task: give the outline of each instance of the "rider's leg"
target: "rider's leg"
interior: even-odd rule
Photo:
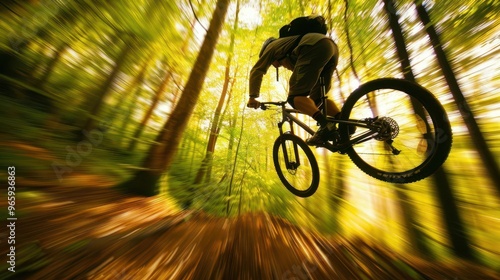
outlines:
[[[325,94],[329,92],[331,88],[332,77],[334,74],[338,61],[338,48],[334,42],[327,40],[322,41],[318,42],[317,51],[315,54],[316,56],[323,52],[329,54],[329,59],[326,63],[322,68],[320,73],[320,77],[324,77],[324,83],[317,82],[310,90],[310,98],[315,101],[318,106],[322,101],[323,103],[322,89],[323,85],[325,89]],[[327,111],[327,115],[333,117],[341,111],[331,99],[326,99]]]
[[[301,46],[299,50],[299,54],[296,61],[294,69],[289,81],[289,96],[306,96],[311,95],[312,100],[317,100],[315,96],[316,92],[319,92],[320,85],[318,81],[321,74],[329,75],[326,82],[329,87],[332,74],[331,69],[335,70],[335,63],[338,52],[335,44],[329,39],[326,38],[319,41],[314,45],[310,46],[310,45]]]
[[[313,100],[306,96],[290,96],[288,100],[293,107],[301,112],[310,116],[319,123],[320,127],[314,134],[311,138],[307,139],[306,142],[309,145],[320,145],[325,142],[329,139],[336,133],[335,124],[332,122],[328,122],[327,118],[323,114],[318,108],[316,104]],[[326,109],[330,112],[334,112],[336,108],[335,104],[332,101],[328,102],[332,109]]]
[[[319,110],[314,101],[309,98],[310,97],[304,96],[295,96],[293,100],[294,108],[305,114],[306,114],[314,118],[314,115],[318,113],[320,111]]]
[[[327,106],[327,115],[333,117],[337,115],[340,111],[337,106],[332,100],[328,99],[326,100]]]
[[[319,78],[321,74],[329,74],[329,80],[332,75],[331,70],[335,68],[338,52],[336,45],[329,39],[326,38],[319,41],[314,45],[310,46],[302,46],[299,51],[299,55],[296,62],[295,67],[289,81],[290,87],[289,95],[293,102],[292,106],[302,112],[314,118],[320,125],[320,129],[308,140],[313,140],[310,145],[320,144],[328,139],[328,135],[335,129],[333,124],[327,122],[326,118],[318,108],[313,100],[317,100],[316,96],[306,97],[304,93],[315,95],[319,85]],[[337,107],[334,105],[330,108],[334,112]],[[334,102],[329,102],[326,104],[331,104]],[[328,81],[328,86],[330,85],[330,81]]]
[[[328,123],[326,118],[323,114],[318,108],[316,104],[313,100],[306,96],[289,96],[288,101],[292,107],[298,110],[303,113],[308,115],[317,121],[321,125],[319,126],[324,126]],[[332,109],[328,109],[328,111],[336,110],[334,105],[333,102],[330,103],[333,104]]]

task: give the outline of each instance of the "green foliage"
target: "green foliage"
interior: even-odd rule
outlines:
[[[1,16],[0,51],[0,110],[5,114],[1,120],[0,166],[15,163],[20,170],[38,179],[55,179],[51,164],[55,158],[64,165],[69,147],[77,147],[84,123],[90,118],[107,126],[103,141],[73,169],[75,173],[103,174],[122,181],[139,170],[152,144],[177,103],[198,52],[213,9],[213,1],[191,2],[148,0],[115,2],[93,0],[89,1],[39,1],[38,5],[27,1],[17,13],[5,12]],[[171,168],[163,174],[159,189],[180,207],[187,207],[222,216],[263,211],[282,217],[302,226],[328,234],[366,235],[406,249],[407,231],[401,224],[401,204],[394,196],[394,186],[375,181],[360,173],[340,155],[324,156],[320,148],[314,152],[321,162],[322,182],[318,193],[307,199],[294,198],[279,182],[272,163],[271,148],[277,133],[275,112],[244,109],[248,92],[248,76],[262,42],[271,35],[277,37],[279,28],[295,17],[319,12],[327,17],[332,37],[340,47],[338,78],[334,77],[333,97],[337,103],[359,84],[377,77],[402,76],[387,18],[380,1],[315,1],[285,0],[280,1],[241,1],[240,28],[232,30],[235,17],[233,6],[219,41],[202,93]],[[447,109],[455,134],[454,149],[446,165],[460,210],[484,261],[492,266],[498,263],[500,253],[495,246],[499,242],[498,197],[485,173],[470,141],[466,128],[458,113],[459,104],[453,103],[422,26],[416,17],[413,0],[397,1],[397,10],[407,43],[413,69],[420,83],[431,90]],[[429,10],[442,37],[445,47],[466,95],[479,120],[484,135],[496,156],[500,157],[498,120],[500,97],[495,93],[500,86],[500,74],[497,66],[500,10],[499,1],[429,1]],[[433,181],[425,180],[408,188],[405,192],[415,213],[414,222],[436,254],[449,254],[440,208],[436,202]],[[201,185],[192,184],[206,153],[208,133],[222,89],[228,58],[230,60],[228,97],[224,104],[213,160],[206,168],[210,171]],[[269,71],[262,86],[262,100],[282,100],[286,98],[288,72],[280,70],[280,82],[275,82],[274,71]],[[102,101],[102,110],[92,116],[91,110],[125,47],[130,49]],[[19,143],[44,149],[53,158],[19,151]],[[150,117],[141,123],[157,95],[159,100]],[[144,129],[140,137],[134,138],[138,128]],[[234,51],[231,52],[231,34],[234,34]],[[138,140],[135,150],[130,148],[132,140]],[[353,67],[358,72],[360,81],[355,80]],[[348,38],[352,45],[352,54],[347,45]]]

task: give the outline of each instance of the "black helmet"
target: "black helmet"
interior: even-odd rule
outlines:
[[[267,39],[263,44],[259,53],[259,58],[261,57],[265,50],[267,46],[271,43],[277,39],[273,37],[271,37]]]

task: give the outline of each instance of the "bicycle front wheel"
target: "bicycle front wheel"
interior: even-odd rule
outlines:
[[[315,193],[319,184],[319,170],[316,158],[307,144],[300,137],[290,134],[283,134],[276,139],[273,148],[273,158],[276,171],[280,179],[286,188],[295,195],[301,197],[308,197]]]
[[[372,133],[372,139],[354,145],[345,151],[356,165],[367,174],[381,180],[394,183],[408,183],[418,181],[431,175],[444,163],[451,149],[452,141],[452,133],[450,124],[445,111],[437,99],[426,89],[415,83],[401,79],[383,78],[363,84],[348,97],[342,109],[341,120],[365,120],[365,124],[372,124],[371,128],[359,126],[355,135],[349,136],[346,125],[339,125],[341,140],[362,138],[363,133]]]

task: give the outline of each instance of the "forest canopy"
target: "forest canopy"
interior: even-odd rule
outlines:
[[[470,1],[367,0],[323,1],[282,0],[278,1],[219,0],[179,1],[140,0],[136,1],[70,1],[34,0],[30,1],[3,1],[0,7],[0,107],[3,113],[0,148],[2,167],[16,162],[16,168],[26,171],[25,184],[67,184],[73,176],[84,173],[97,174],[113,179],[122,190],[146,196],[163,195],[178,209],[195,209],[219,216],[234,216],[249,212],[267,212],[309,229],[326,234],[363,234],[388,244],[397,250],[419,250],[430,254],[459,255],[465,258],[476,258],[493,267],[500,263],[500,211],[500,185],[498,163],[500,156],[500,67],[500,1]],[[444,106],[453,128],[453,148],[448,159],[436,176],[408,185],[396,185],[378,181],[361,172],[346,157],[316,149],[314,153],[319,162],[322,176],[318,192],[307,200],[295,197],[286,190],[277,177],[272,161],[272,145],[278,135],[276,112],[246,109],[249,73],[265,39],[278,36],[279,28],[297,16],[320,14],[328,20],[328,34],[340,47],[339,61],[329,96],[341,107],[351,92],[363,83],[382,77],[411,78],[430,91]],[[272,68],[264,78],[260,100],[281,101],[286,99],[290,72],[280,68],[278,81]],[[399,23],[409,59],[403,67],[390,22],[392,17]],[[32,154],[9,148],[13,143],[21,150],[25,142],[37,148]],[[430,26],[437,32],[440,44],[429,34]],[[422,8],[430,17],[430,22],[423,21]],[[439,59],[440,49],[445,55],[445,61]],[[305,118],[309,125],[316,127],[313,120]]]

